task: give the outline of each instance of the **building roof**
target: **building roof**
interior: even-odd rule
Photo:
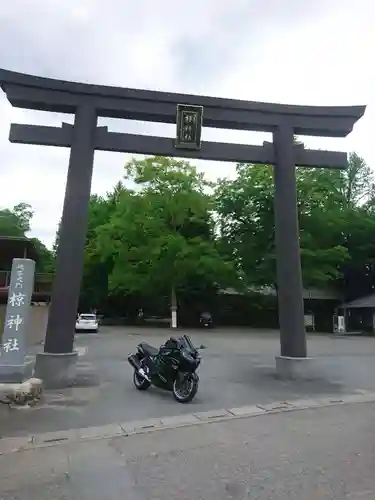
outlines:
[[[340,304],[340,308],[346,309],[359,308],[375,308],[375,293],[373,293],[356,299],[341,305]]]
[[[307,289],[303,289],[303,298],[313,300],[335,300],[339,301],[342,300],[342,297],[338,291],[334,290],[323,290],[315,288],[311,288]],[[263,287],[249,287],[249,292],[258,293],[262,295],[271,296],[276,296],[277,294],[275,287],[265,286]],[[233,295],[237,295],[241,293],[232,288],[226,288],[228,289],[220,290],[220,294]]]
[[[39,256],[33,241],[28,238],[24,237],[0,236],[0,268],[8,268],[10,269],[13,258],[22,258],[26,257],[36,261],[39,259]]]

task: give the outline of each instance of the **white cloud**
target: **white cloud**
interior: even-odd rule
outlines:
[[[94,83],[221,96],[264,101],[303,104],[369,104],[366,114],[346,140],[303,138],[308,146],[344,150],[357,150],[370,164],[375,166],[375,156],[370,135],[375,125],[375,67],[372,56],[374,41],[375,5],[367,0],[319,0],[310,3],[293,0],[192,0],[183,5],[172,1],[132,0],[48,0],[15,0],[3,4],[0,13],[0,62],[4,68],[43,76]],[[0,95],[0,152],[1,206],[11,206],[22,200],[31,203],[35,211],[32,233],[51,245],[62,208],[69,151],[53,148],[8,144],[10,122],[58,125],[62,120],[72,122],[72,116],[58,116],[15,109]],[[112,153],[96,153],[92,191],[99,193],[107,192],[121,176],[126,156]],[[174,127],[154,124],[130,123],[101,119],[99,123],[109,125],[112,130],[172,135]],[[204,130],[204,139],[260,143],[267,137],[263,134],[212,130]],[[233,173],[233,164],[199,162],[199,167],[205,169],[211,178]]]

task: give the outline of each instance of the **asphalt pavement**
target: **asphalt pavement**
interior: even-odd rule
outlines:
[[[197,345],[203,344],[206,348],[202,350],[202,364],[199,369],[200,383],[198,394],[191,404],[185,405],[177,403],[170,393],[153,388],[145,392],[138,392],[132,384],[132,370],[127,361],[127,355],[135,349],[138,342],[144,340],[156,346],[160,345],[170,334],[170,330],[161,330],[103,327],[99,334],[82,334],[77,336],[76,345],[80,353],[78,368],[79,376],[74,387],[58,391],[46,391],[42,402],[35,407],[6,410],[0,407],[0,437],[32,435],[38,433],[75,429],[141,419],[179,415],[216,409],[295,400],[329,395],[337,397],[343,394],[352,394],[375,390],[375,338],[335,339],[325,336],[310,336],[308,342],[309,355],[316,357],[321,364],[320,375],[312,381],[287,381],[278,379],[275,370],[275,355],[279,354],[279,341],[277,332],[265,331],[229,330],[197,331],[189,332]]]
[[[163,500],[167,499],[194,500],[266,499],[289,500],[370,500],[375,498],[375,462],[374,403],[359,403],[348,405],[263,415],[252,418],[238,419],[128,436],[58,444],[0,456],[0,499],[53,500]]]

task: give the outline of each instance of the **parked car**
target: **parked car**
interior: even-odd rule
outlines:
[[[199,321],[200,326],[206,328],[212,328],[213,326],[213,321],[212,316],[210,312],[206,311],[206,312],[201,313]]]
[[[76,332],[81,331],[87,331],[98,332],[99,328],[98,320],[96,315],[94,314],[80,314],[77,319],[76,322],[75,328]]]

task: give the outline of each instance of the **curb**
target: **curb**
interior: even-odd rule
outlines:
[[[99,426],[38,434],[32,436],[14,437],[0,439],[0,455],[32,450],[38,448],[48,447],[80,441],[80,442],[103,439],[109,439],[172,429],[226,421],[237,419],[242,419],[264,415],[272,415],[280,413],[313,409],[357,403],[375,403],[375,392],[365,392],[360,394],[350,394],[337,398],[331,397],[312,399],[279,402],[261,405],[254,405],[228,409],[213,410],[176,416],[169,416],[138,421],[111,424]]]

